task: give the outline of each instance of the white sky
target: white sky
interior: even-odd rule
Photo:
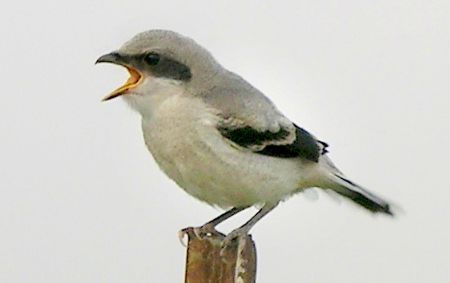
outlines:
[[[258,282],[447,282],[450,275],[450,192],[448,183],[450,131],[450,2],[446,1],[300,1],[118,1],[42,1],[5,1],[0,12],[0,69],[2,94],[0,116],[0,282],[88,282],[182,282],[185,252],[175,233],[185,226],[202,224],[220,213],[188,196],[160,172],[143,143],[138,116],[119,100],[101,104],[100,99],[121,83],[127,76],[124,70],[111,65],[93,66],[97,57],[116,48],[138,32],[154,28],[171,29],[194,38],[212,52],[223,65],[241,75],[269,96],[288,117],[330,144],[331,157],[355,181],[399,204],[405,212],[397,218],[374,217],[343,200],[340,204],[321,193],[318,201],[312,202],[299,195],[284,203],[256,226],[253,232],[258,248]],[[255,211],[250,211],[221,227],[226,231],[237,226]]]

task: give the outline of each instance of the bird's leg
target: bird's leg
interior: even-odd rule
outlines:
[[[247,235],[250,229],[262,218],[275,208],[278,204],[278,202],[276,203],[267,203],[248,221],[245,224],[229,233],[225,238],[222,243],[222,247],[225,248],[229,245],[230,245],[233,240]]]
[[[219,225],[219,224],[245,209],[249,207],[235,207],[227,211],[210,221],[206,223],[202,226],[200,227],[209,227],[213,229],[215,229],[215,226]]]
[[[246,207],[234,207],[231,209],[227,211],[210,221],[199,227],[190,227],[182,229],[179,233],[180,240],[181,239],[183,239],[185,234],[189,231],[193,231],[195,235],[199,238],[203,238],[204,236],[213,235],[217,235],[222,234],[216,230],[215,227],[219,224],[238,213],[247,208],[248,208],[248,206]]]

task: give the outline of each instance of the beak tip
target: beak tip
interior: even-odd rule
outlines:
[[[95,64],[102,63],[117,63],[121,62],[121,57],[119,53],[117,52],[113,52],[100,56],[95,62]]]
[[[120,92],[114,92],[105,97],[101,100],[103,102],[108,101],[112,99],[122,95],[122,93]]]

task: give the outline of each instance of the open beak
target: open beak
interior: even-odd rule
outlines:
[[[143,80],[143,75],[136,69],[130,66],[128,61],[126,57],[116,52],[113,52],[108,54],[104,55],[97,59],[95,64],[100,63],[110,63],[120,65],[126,68],[129,72],[130,76],[126,82],[121,86],[115,90],[109,95],[102,99],[102,101],[106,101],[125,94],[129,90],[137,86]]]

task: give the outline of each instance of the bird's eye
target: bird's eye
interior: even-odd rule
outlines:
[[[145,56],[145,60],[148,64],[153,66],[158,64],[160,60],[160,55],[156,53],[151,52],[153,53],[150,53]]]

